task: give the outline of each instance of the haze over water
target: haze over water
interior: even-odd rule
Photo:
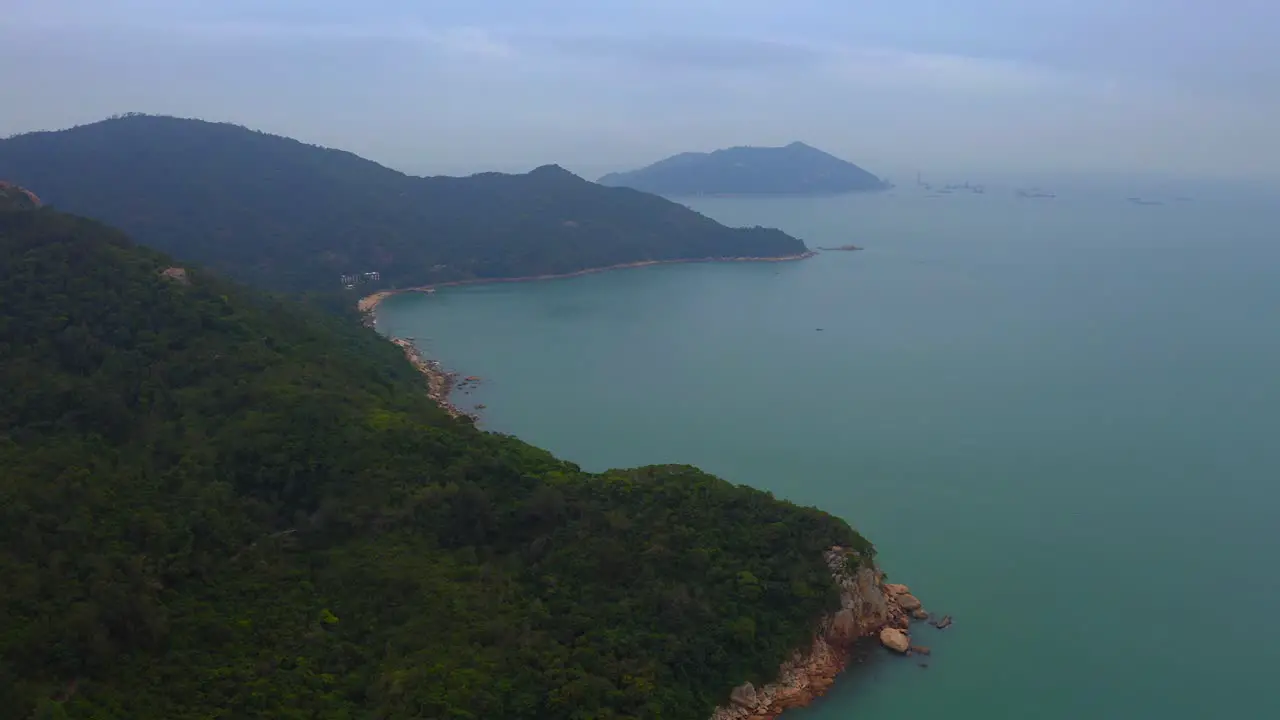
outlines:
[[[876,543],[891,580],[908,583],[931,611],[953,614],[957,623],[946,632],[918,626],[913,640],[935,649],[926,670],[913,659],[883,657],[850,673],[820,705],[793,714],[802,720],[857,718],[1280,718],[1274,675],[1280,664],[1280,578],[1276,573],[1280,496],[1280,322],[1280,203],[1261,190],[1204,187],[1146,192],[1170,204],[1140,207],[1124,201],[1131,188],[1058,185],[1055,200],[1018,200],[1005,188],[929,199],[914,186],[879,195],[813,199],[722,199],[693,202],[694,208],[728,224],[778,226],[817,246],[862,244],[864,252],[827,252],[805,262],[673,265],[536,283],[479,286],[391,298],[378,311],[382,331],[412,338],[446,366],[486,380],[461,403],[485,403],[484,426],[513,434],[591,469],[669,462],[686,463],[846,518]]]

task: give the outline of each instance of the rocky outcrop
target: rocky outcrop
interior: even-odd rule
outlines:
[[[444,371],[437,362],[425,358],[412,341],[401,338],[391,338],[391,342],[401,348],[407,358],[427,379],[427,395],[450,415],[459,418],[467,418],[473,421],[478,420],[476,416],[464,412],[450,402],[449,397],[456,379],[456,374]]]
[[[170,267],[160,271],[160,275],[179,284],[190,285],[190,280],[185,269],[181,267]]]
[[[909,611],[900,605],[898,597],[908,592],[907,586],[882,584],[883,574],[869,561],[863,562],[854,551],[832,546],[824,555],[833,580],[840,589],[841,609],[821,619],[811,645],[798,650],[780,666],[776,681],[759,688],[746,682],[731,692],[728,705],[716,708],[711,720],[772,720],[788,709],[805,706],[826,692],[849,662],[854,644],[864,638],[875,638],[887,627],[902,636],[903,648],[898,652],[907,652],[911,644],[906,631],[910,625]]]
[[[910,648],[910,639],[906,632],[898,628],[886,627],[880,631],[879,636],[880,641],[883,646],[898,653],[906,653]]]
[[[922,609],[922,604],[920,600],[908,592],[897,594],[896,601],[899,607],[907,611],[913,611]]]
[[[0,210],[33,210],[39,208],[42,204],[39,198],[32,192],[20,186],[4,181],[0,181]]]

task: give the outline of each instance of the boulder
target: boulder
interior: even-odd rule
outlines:
[[[929,613],[922,608],[918,608],[912,612],[912,618],[919,620],[926,620],[930,617]]]
[[[903,593],[896,596],[896,602],[904,611],[913,611],[922,608],[922,602],[917,598],[909,593]]]
[[[906,633],[896,628],[885,628],[879,633],[879,638],[883,646],[898,653],[906,653],[910,647],[910,639]]]
[[[886,593],[891,596],[894,596],[910,592],[908,586],[902,584],[886,583],[883,587]]]
[[[754,708],[758,701],[756,691],[752,683],[748,682],[736,687],[731,691],[730,700],[732,704],[745,708]]]

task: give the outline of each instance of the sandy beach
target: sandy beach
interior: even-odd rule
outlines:
[[[526,282],[545,280],[564,279],[602,272],[659,265],[713,262],[784,262],[800,260],[815,256],[816,252],[811,250],[796,255],[771,257],[714,257],[685,259],[640,261],[586,269],[568,273],[506,278],[482,278],[445,282],[399,289],[381,290],[360,298],[357,308],[362,312],[371,314],[384,299],[397,294],[409,292],[423,292],[440,288],[497,283]]]

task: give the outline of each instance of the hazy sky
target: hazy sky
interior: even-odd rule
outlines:
[[[803,140],[884,174],[923,170],[1107,170],[1226,174],[1276,174],[1280,160],[1280,0],[363,0],[3,0],[0,23],[0,135],[80,124],[121,112],[138,111],[223,120],[343,148],[413,172],[523,169],[553,161],[589,175],[656,160],[677,151]]]

